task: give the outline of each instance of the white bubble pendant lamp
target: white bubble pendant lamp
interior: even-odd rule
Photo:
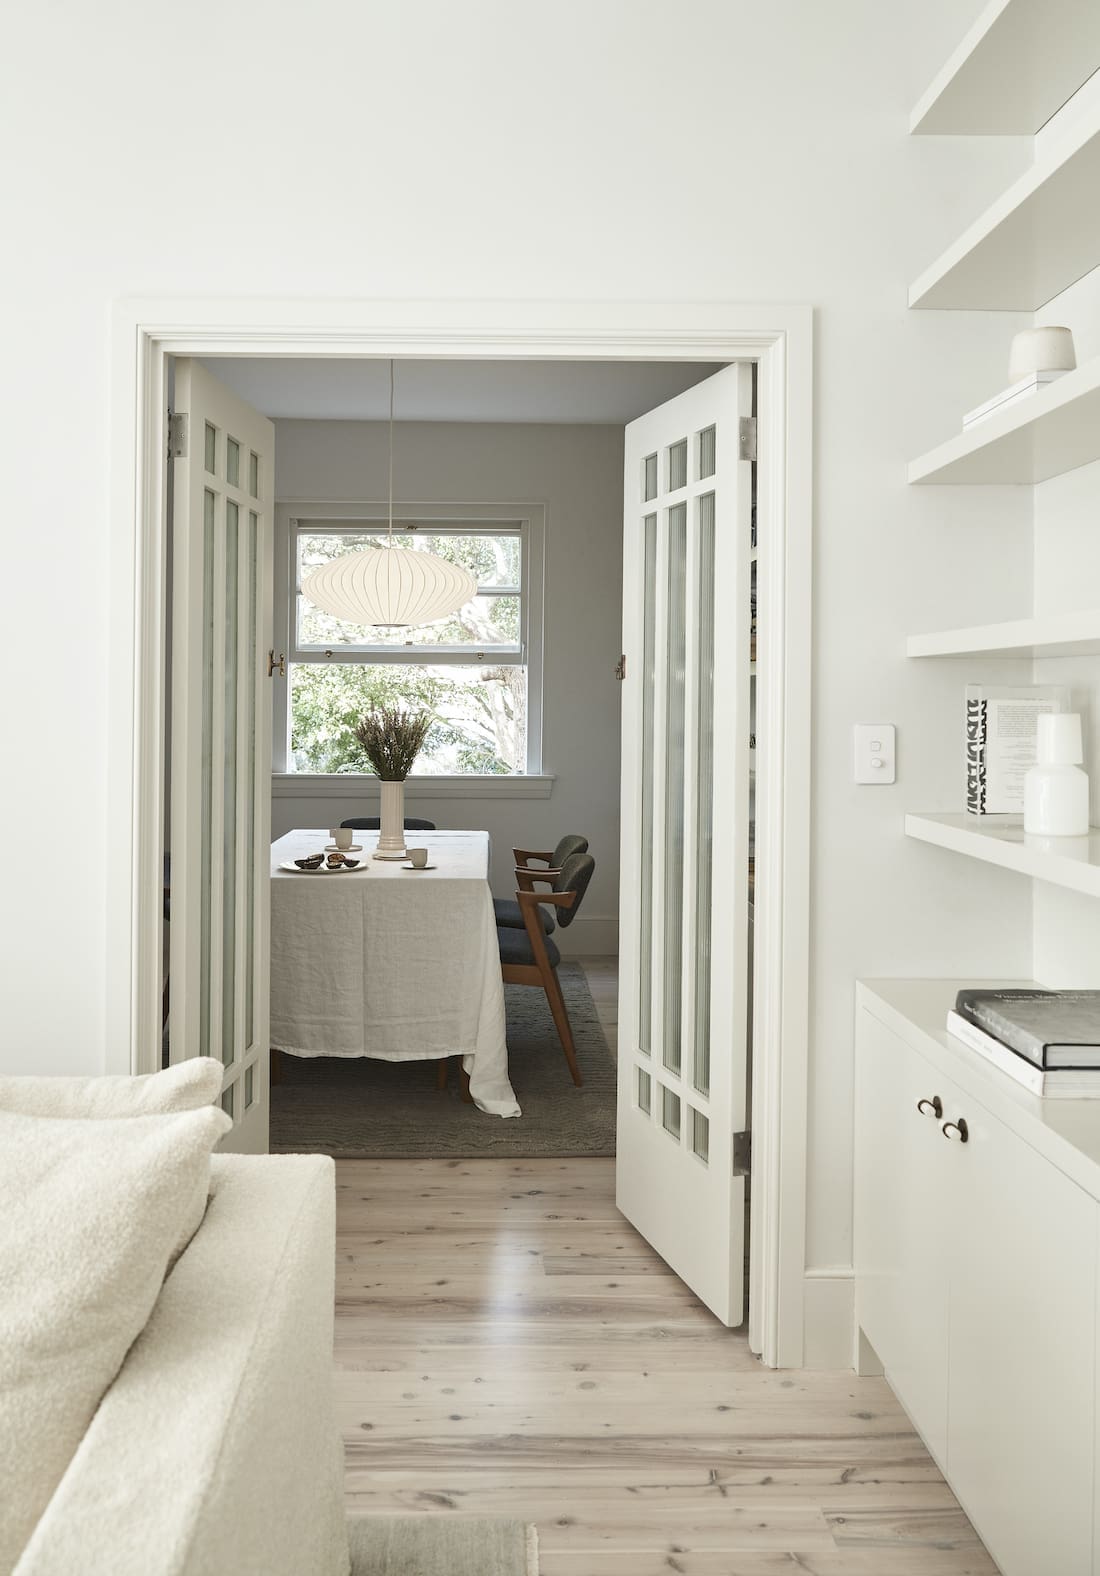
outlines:
[[[470,572],[435,555],[393,545],[393,467],[394,363],[390,361],[388,530],[386,546],[345,554],[313,570],[302,582],[302,591],[315,606],[344,622],[368,626],[418,626],[440,621],[477,595],[477,582]]]

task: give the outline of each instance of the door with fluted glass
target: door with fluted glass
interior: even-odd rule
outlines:
[[[248,1153],[266,1152],[268,1144],[269,1015],[269,886],[271,719],[269,676],[272,618],[273,425],[193,360],[176,361],[172,517],[170,796],[167,845],[171,870],[169,941],[169,1053],[172,1064],[201,1054],[220,1060],[224,1068],[222,1104],[235,1125],[220,1147]]]
[[[712,1311],[729,1326],[742,1323],[745,1178],[735,1165],[734,1134],[746,1130],[752,465],[741,457],[741,420],[751,416],[752,367],[733,364],[627,426],[625,449],[624,636],[617,1203],[622,1212]]]

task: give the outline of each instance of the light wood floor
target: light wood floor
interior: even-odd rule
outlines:
[[[538,1524],[542,1576],[994,1576],[995,1568],[883,1380],[762,1369],[741,1336],[723,1329],[619,1216],[614,1205],[613,1161],[338,1161],[337,1321],[338,1411],[346,1444],[348,1505],[359,1512],[506,1515]]]

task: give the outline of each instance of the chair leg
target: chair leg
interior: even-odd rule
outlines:
[[[565,1003],[556,971],[551,968],[544,977],[544,988],[574,1084],[579,1087],[584,1083],[576,1058],[574,1041]]]
[[[470,1091],[470,1077],[462,1063],[462,1058],[458,1057],[460,1073],[461,1093],[462,1102],[467,1104],[474,1103],[472,1095]]]
[[[449,1058],[443,1057],[438,1060],[437,1069],[437,1089],[440,1091],[445,1091],[447,1087],[449,1066]]]

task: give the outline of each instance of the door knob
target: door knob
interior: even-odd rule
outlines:
[[[942,1124],[942,1131],[945,1138],[954,1139],[964,1144],[968,1142],[969,1134],[966,1118],[960,1117],[955,1121],[949,1121]]]
[[[917,1110],[923,1115],[940,1120],[943,1115],[943,1106],[940,1098],[937,1094],[930,1099],[924,1098],[917,1101]]]

